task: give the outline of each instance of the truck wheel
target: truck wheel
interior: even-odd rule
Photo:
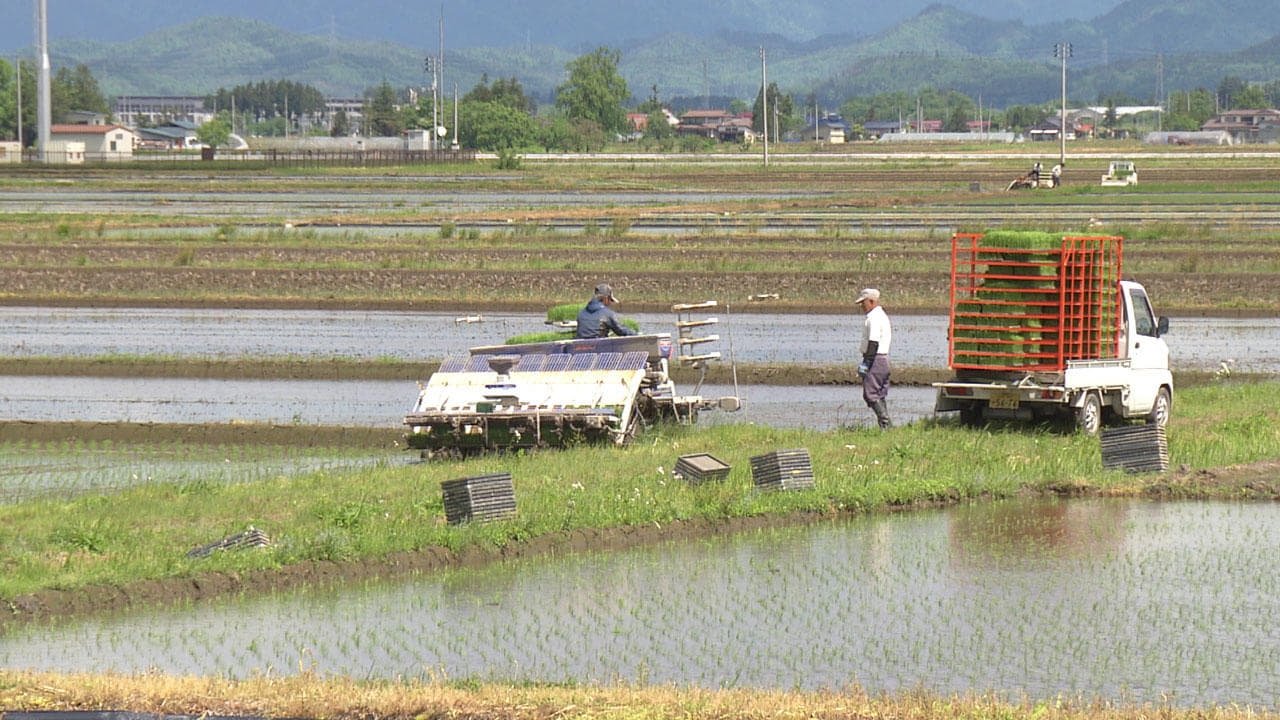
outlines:
[[[1102,405],[1098,394],[1092,392],[1085,395],[1083,403],[1076,411],[1076,426],[1079,431],[1087,435],[1097,435],[1102,425]]]
[[[973,403],[960,408],[959,415],[962,424],[968,427],[979,427],[983,425],[983,403]]]
[[[1162,387],[1158,392],[1150,412],[1147,419],[1148,424],[1162,427],[1166,427],[1171,413],[1171,395],[1168,387]]]

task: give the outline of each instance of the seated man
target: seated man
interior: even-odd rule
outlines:
[[[619,302],[614,294],[610,285],[602,283],[595,288],[594,296],[578,314],[577,320],[576,339],[589,339],[606,337],[611,333],[621,336],[635,335],[634,332],[622,325],[611,306]]]

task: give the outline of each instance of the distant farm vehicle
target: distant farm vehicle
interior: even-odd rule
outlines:
[[[1101,177],[1101,185],[1105,187],[1119,187],[1136,185],[1138,181],[1138,176],[1135,164],[1131,161],[1114,160],[1109,163],[1108,172]]]
[[[1050,189],[1054,187],[1052,176],[1046,173],[1042,173],[1038,176],[1034,173],[1027,173],[1016,178],[1007,186],[1006,190],[1009,191],[1023,189]]]

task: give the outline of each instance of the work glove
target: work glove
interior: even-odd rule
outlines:
[[[858,367],[858,376],[865,376],[870,372],[871,363],[864,358],[860,363]]]

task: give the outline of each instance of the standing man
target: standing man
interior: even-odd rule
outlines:
[[[856,303],[865,315],[865,319],[861,347],[862,360],[857,370],[862,381],[864,402],[874,412],[880,429],[889,429],[892,425],[886,402],[890,384],[890,368],[888,356],[892,338],[891,322],[880,304],[880,290],[866,287],[858,296]]]
[[[621,323],[612,307],[619,302],[609,284],[602,283],[596,286],[593,296],[578,315],[575,337],[579,339],[590,339],[607,337],[611,332],[622,337],[636,334]]]
[[[1055,164],[1051,171],[1051,179],[1052,187],[1056,188],[1060,186],[1063,169],[1063,164]]]

